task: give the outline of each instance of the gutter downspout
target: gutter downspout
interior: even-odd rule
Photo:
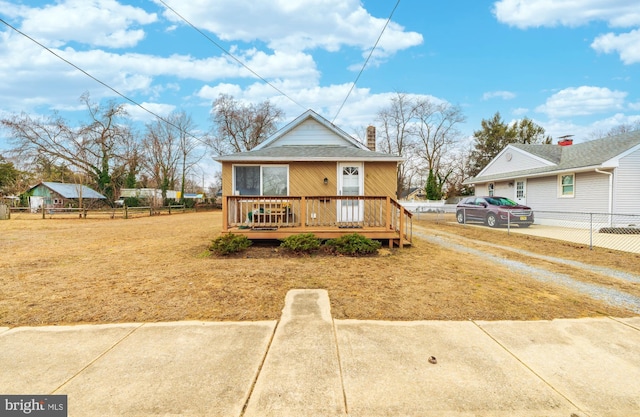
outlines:
[[[609,177],[609,210],[610,226],[612,226],[613,203],[613,174],[612,172],[604,171],[601,170],[596,168],[595,172],[602,174],[608,175]]]

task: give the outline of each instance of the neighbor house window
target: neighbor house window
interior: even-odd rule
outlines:
[[[233,191],[235,195],[288,195],[288,166],[284,165],[234,165],[234,189]]]
[[[494,196],[494,185],[493,183],[489,183],[488,186],[488,195],[490,196]]]
[[[567,174],[559,176],[559,192],[561,197],[574,197],[575,178],[575,174]]]

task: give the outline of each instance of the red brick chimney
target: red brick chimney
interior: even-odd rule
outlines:
[[[373,126],[368,126],[366,132],[366,145],[369,150],[374,151],[376,150],[376,128]]]
[[[570,138],[574,135],[566,135],[564,136],[559,137],[558,145],[561,146],[571,146],[573,142],[573,139]]]

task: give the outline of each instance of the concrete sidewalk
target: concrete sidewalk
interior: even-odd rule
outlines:
[[[332,320],[328,295],[325,290],[293,290],[287,295],[285,308],[279,321],[236,323],[209,323],[195,322],[0,329],[0,394],[67,394],[70,416],[288,416],[292,417],[347,416],[640,416],[640,318],[620,319],[607,318],[522,322],[395,322]]]

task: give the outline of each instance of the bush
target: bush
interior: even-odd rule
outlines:
[[[242,235],[236,235],[232,233],[220,236],[212,241],[212,243],[209,248],[209,250],[214,252],[219,255],[227,255],[238,252],[246,250],[253,243],[246,236]]]
[[[356,233],[353,234],[345,235],[335,239],[328,240],[325,244],[329,251],[340,255],[357,256],[361,256],[374,254],[381,247],[381,243]]]
[[[319,249],[321,245],[320,241],[313,233],[307,233],[303,234],[293,235],[288,237],[282,240],[280,247],[284,248],[285,250],[299,254],[309,254]]]
[[[125,197],[124,200],[123,204],[128,207],[141,207],[143,202],[142,202],[140,198],[134,197]]]

